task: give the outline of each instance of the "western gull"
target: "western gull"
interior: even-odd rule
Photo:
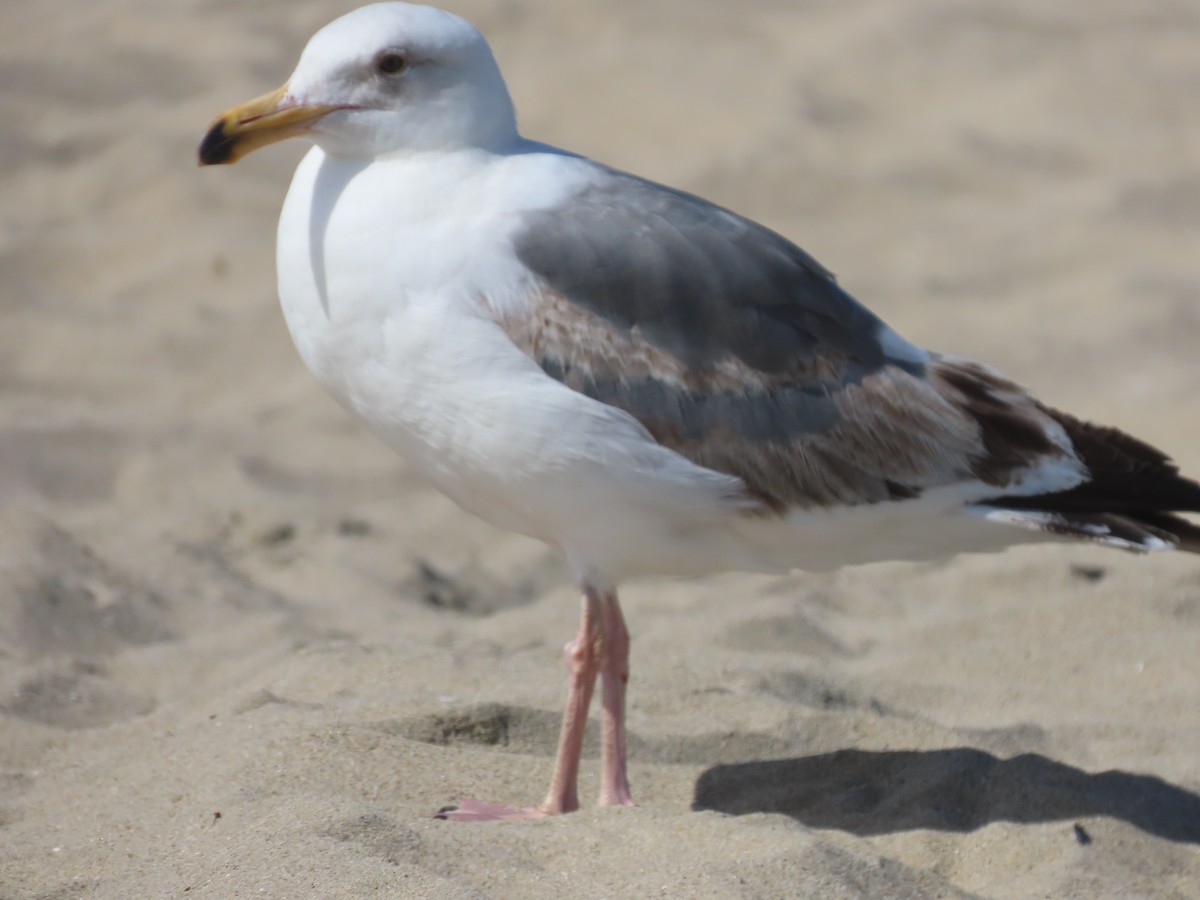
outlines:
[[[583,597],[580,630],[568,647],[569,689],[550,789],[541,805],[522,809],[465,799],[439,816],[464,821],[550,815],[578,809],[577,774],[588,705],[598,675],[602,688],[600,805],[629,805],[624,715],[629,641],[616,590],[627,578],[655,574],[688,576],[727,570],[823,570],[876,560],[937,558],[1031,541],[1076,538],[1127,550],[1200,550],[1200,529],[1177,514],[1200,509],[1200,485],[1181,476],[1165,454],[1132,436],[1051,409],[990,367],[911,344],[844,291],[818,262],[781,235],[712,203],[520,136],[506,83],[482,34],[465,20],[437,8],[381,2],[341,17],[314,35],[284,87],[221,114],[199,145],[200,164],[232,163],[259,147],[296,135],[314,143],[295,173],[279,222],[277,264],[282,309],[300,355],[325,389],[463,508],[496,525],[541,539],[562,551]]]

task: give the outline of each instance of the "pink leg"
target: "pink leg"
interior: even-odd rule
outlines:
[[[570,671],[570,680],[553,775],[547,797],[539,808],[548,815],[576,811],[579,807],[577,786],[579,765],[588,710],[601,662],[602,647],[604,643],[604,622],[601,617],[601,597],[589,587],[584,588],[583,609],[579,633],[574,640],[566,645],[564,652]]]
[[[590,587],[585,587],[580,628],[576,638],[563,649],[571,673],[554,769],[548,794],[542,804],[535,808],[516,808],[467,799],[462,800],[456,807],[448,807],[438,812],[435,817],[455,821],[484,821],[518,818],[536,818],[575,811],[579,808],[578,793],[578,771],[588,710],[603,652],[605,620],[601,617],[602,597]],[[621,742],[621,770],[624,766],[623,732]],[[607,710],[609,693],[606,687],[604,704]]]
[[[621,805],[634,806],[628,784],[626,765],[625,696],[629,675],[629,659],[630,637],[624,621],[616,592],[609,592],[602,597],[601,616],[604,637],[603,652],[600,667],[602,687],[601,776],[599,804],[603,806]]]

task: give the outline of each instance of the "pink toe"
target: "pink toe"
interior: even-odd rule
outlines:
[[[435,814],[432,818],[460,822],[471,822],[536,819],[546,817],[547,813],[532,807],[520,808],[470,799],[463,799],[457,805],[444,807]]]

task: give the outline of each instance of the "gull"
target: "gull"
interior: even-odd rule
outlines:
[[[576,810],[582,739],[594,684],[602,684],[600,805],[633,805],[626,772],[625,702],[630,642],[616,592],[622,581],[646,575],[693,576],[722,571],[827,570],[880,560],[940,558],[1041,540],[1079,539],[1131,551],[1200,550],[1200,529],[1178,513],[1200,511],[1200,485],[1183,477],[1165,454],[1136,438],[1053,410],[986,365],[925,349],[905,339],[841,288],[819,263],[780,234],[706,201],[520,136],[508,90],[487,42],[473,25],[441,9],[381,2],[340,17],[311,38],[284,87],[221,114],[199,145],[200,164],[233,163],[255,149],[292,136],[313,142],[291,181],[278,226],[277,273],[281,305],[299,354],[324,388],[446,495],[487,522],[542,540],[561,551],[583,597],[580,630],[566,648],[570,682],[550,788],[540,805],[516,808],[467,798],[438,816],[459,821],[538,817]]]

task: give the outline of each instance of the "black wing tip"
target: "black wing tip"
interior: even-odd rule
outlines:
[[[1116,428],[1086,422],[1042,405],[1041,409],[1063,428],[1091,478],[1070,490],[1031,496],[1000,496],[983,501],[991,507],[1028,513],[1044,523],[1044,529],[1139,551],[1171,548],[1200,554],[1200,527],[1179,513],[1200,513],[1200,483],[1182,475],[1167,453]]]
[[[1185,552],[1200,554],[1200,526],[1180,516],[1169,513],[1145,514],[1138,517],[1138,522],[1152,528],[1165,535],[1175,543],[1175,549]]]

